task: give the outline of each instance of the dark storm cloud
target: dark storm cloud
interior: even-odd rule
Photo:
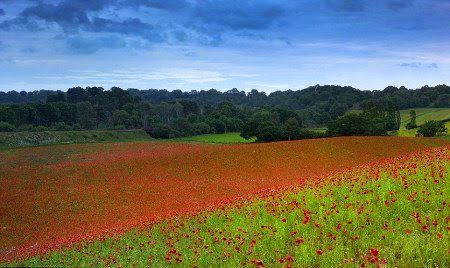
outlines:
[[[51,29],[52,25],[57,25],[67,34],[78,34],[83,31],[97,33],[111,33],[129,36],[136,36],[153,43],[169,41],[169,34],[172,40],[179,42],[186,42],[193,41],[207,45],[219,45],[222,41],[222,34],[228,31],[253,30],[263,30],[269,28],[277,19],[281,18],[284,13],[283,1],[250,1],[224,0],[215,1],[209,0],[196,1],[176,0],[171,1],[161,0],[132,0],[128,1],[122,0],[66,0],[61,2],[51,4],[39,1],[23,10],[13,19],[0,23],[0,28],[4,30],[11,30],[17,28],[24,28],[30,31],[42,31]],[[101,11],[110,8],[116,11],[127,7],[146,8],[181,13],[179,16],[172,14],[170,18],[170,22],[163,25],[157,25],[144,21],[140,18],[125,18],[121,20],[102,16]],[[77,47],[84,43],[89,44],[94,43],[83,40],[72,46],[77,51]],[[100,42],[95,42],[87,51],[93,51],[92,47],[103,44]],[[159,19],[164,20],[164,14]],[[68,40],[68,43],[73,43],[73,40]]]
[[[46,31],[65,36],[83,36],[83,33],[98,34],[97,38],[109,35],[117,35],[122,38],[136,37],[147,43],[191,43],[216,46],[223,44],[225,39],[240,37],[257,40],[289,40],[279,32],[285,31],[291,37],[303,32],[307,35],[310,28],[314,24],[314,34],[327,36],[332,35],[338,30],[335,22],[341,19],[341,13],[351,14],[354,21],[359,23],[342,34],[342,38],[355,36],[359,33],[373,31],[404,31],[409,28],[413,31],[422,31],[418,27],[436,27],[431,23],[419,23],[423,16],[409,17],[393,17],[385,11],[394,11],[402,16],[402,11],[415,7],[415,3],[426,0],[382,0],[378,1],[362,0],[321,0],[323,5],[312,4],[306,0],[165,0],[99,0],[21,1],[19,6],[17,1],[1,0],[10,17],[0,23],[0,30],[14,31],[24,29],[30,31]],[[435,0],[425,3],[429,6],[450,2],[447,0]],[[84,41],[75,44],[94,43],[91,47],[102,45],[101,41],[91,42]],[[8,5],[17,9],[13,16],[9,13]],[[386,17],[392,19],[389,25],[381,25]],[[356,28],[364,23],[364,30]],[[148,48],[147,44],[138,47]],[[376,17],[370,15],[380,14]],[[70,43],[74,40],[66,40]]]
[[[8,27],[14,24],[20,25],[32,23],[37,19],[50,23],[56,23],[66,31],[71,31],[76,30],[89,24],[90,20],[88,16],[88,12],[99,11],[108,6],[114,5],[117,1],[113,0],[79,0],[75,1],[71,0],[67,0],[56,4],[48,4],[40,1],[35,5],[24,9],[14,20],[8,21],[13,23],[7,23]]]
[[[117,21],[93,16],[89,16],[89,12],[99,11],[112,5],[117,1],[96,0],[96,1],[87,0],[77,1],[65,1],[54,5],[52,4],[39,3],[35,6],[29,7],[22,11],[15,19],[3,22],[0,27],[4,29],[10,29],[15,26],[22,26],[31,31],[37,31],[47,29],[38,23],[40,21],[47,23],[54,23],[61,27],[65,33],[78,33],[80,30],[83,31],[99,33],[116,33],[133,36],[138,36],[149,41],[162,42],[163,38],[161,34],[155,31],[155,27],[142,21],[138,18],[129,18],[122,21]],[[86,43],[90,43],[82,40],[71,47],[76,48],[79,44]],[[103,42],[95,42],[95,46]],[[73,43],[73,40],[68,40],[69,43]]]

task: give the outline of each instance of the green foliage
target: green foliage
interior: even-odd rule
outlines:
[[[96,124],[96,113],[91,103],[87,101],[83,101],[85,102],[81,102],[77,103],[77,121],[81,126],[84,129],[93,129]]]
[[[48,127],[42,126],[37,126],[35,129],[36,132],[42,132],[47,131],[50,129]]]
[[[51,125],[50,130],[55,131],[69,131],[74,129],[69,125],[68,125],[63,122],[56,122]]]
[[[411,110],[410,113],[410,122],[405,125],[405,128],[408,129],[412,129],[417,128],[416,119],[416,114],[415,110]]]
[[[396,110],[391,102],[379,102],[381,103],[366,102],[364,104],[362,113],[350,113],[337,119],[328,125],[328,133],[332,136],[356,136],[360,135],[375,136],[387,135],[388,131],[397,130],[400,128],[401,121],[400,112]]]
[[[264,109],[254,114],[247,122],[241,132],[241,136],[244,138],[256,137],[258,141],[263,142],[300,139],[304,138],[305,131],[302,128],[301,119],[298,113],[287,109],[277,108],[275,109]]]
[[[447,128],[450,128],[450,122],[445,121],[450,119],[450,108],[417,108],[413,110],[416,112],[416,123],[417,127],[413,129],[407,129],[406,126],[410,122],[411,110],[400,110],[402,120],[400,129],[397,132],[391,133],[398,136],[415,137],[417,134],[417,130],[419,125],[423,124],[428,121],[433,120],[440,121],[444,121]],[[447,134],[447,137],[450,138],[450,135]]]
[[[364,116],[359,114],[349,114],[339,118],[328,125],[328,131],[330,135],[335,136],[344,136],[363,135],[366,133],[367,123]]]
[[[179,135],[179,133],[174,129],[170,126],[166,124],[160,123],[161,124],[154,125],[156,126],[152,129],[148,131],[150,135],[154,138],[161,138],[165,139],[178,137]]]
[[[442,85],[411,90],[405,88],[388,87],[382,91],[360,91],[354,88],[328,85],[324,86],[317,85],[300,91],[280,91],[269,94],[253,89],[247,94],[234,88],[226,92],[220,92],[216,90],[184,92],[180,91],[123,89],[116,87],[106,90],[100,87],[70,88],[67,92],[57,91],[15,92],[0,92],[0,103],[10,103],[0,105],[0,121],[8,123],[22,131],[35,131],[38,126],[50,128],[57,123],[65,123],[64,129],[86,130],[99,129],[153,129],[159,124],[166,124],[174,130],[171,136],[187,136],[211,133],[241,132],[243,137],[259,136],[260,141],[288,140],[302,138],[313,135],[304,131],[299,131],[295,123],[286,125],[287,120],[294,118],[298,121],[300,128],[307,126],[312,127],[323,126],[343,115],[350,109],[364,108],[366,116],[371,118],[380,117],[384,122],[377,120],[367,124],[370,135],[386,135],[381,129],[384,125],[388,132],[398,130],[400,125],[400,115],[395,108],[422,107],[446,107],[450,93],[450,87]],[[417,125],[422,118],[418,114]],[[270,113],[265,118],[263,113]]]
[[[193,123],[192,126],[192,131],[194,134],[195,135],[200,135],[207,134],[211,133],[211,128],[207,123],[203,122],[198,122],[200,123]]]
[[[288,138],[288,140],[294,139],[298,138],[298,134],[300,133],[301,129],[301,127],[297,119],[293,117],[291,118],[290,118],[284,123],[282,131],[283,131],[283,135]]]
[[[443,121],[438,121],[432,120],[426,122],[420,126],[419,127],[417,133],[418,136],[429,137],[433,137],[437,135],[442,135],[446,133],[447,132],[447,128],[445,126],[445,122]]]
[[[11,132],[15,130],[15,127],[12,125],[6,122],[1,122],[0,120],[0,132]]]

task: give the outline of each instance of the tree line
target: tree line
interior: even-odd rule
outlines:
[[[182,92],[182,91],[122,89],[117,87],[106,90],[100,87],[75,87],[65,91],[0,92],[0,131],[86,130],[95,129],[128,129],[143,128],[155,138],[168,138],[213,133],[240,132],[243,137],[255,136],[261,141],[270,141],[322,137],[324,134],[307,131],[307,127],[328,125],[330,129],[329,135],[343,135],[350,131],[336,128],[347,124],[354,135],[384,135],[387,131],[396,129],[399,122],[397,110],[412,107],[450,107],[450,87],[445,85],[409,90],[403,87],[388,87],[381,91],[361,91],[351,87],[317,85],[298,91],[279,91],[269,94],[254,89],[248,93],[234,89],[224,92],[215,90]],[[357,108],[363,110],[362,114],[351,115],[351,118],[342,117],[348,110]]]

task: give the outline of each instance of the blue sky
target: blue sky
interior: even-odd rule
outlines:
[[[268,92],[291,89],[295,90],[318,84],[331,84],[348,85],[367,90],[380,89],[390,85],[414,88],[424,85],[450,84],[450,0],[200,0],[0,0],[0,91],[12,90],[65,89],[74,86],[132,87],[142,89],[155,88],[197,90],[215,88],[222,91],[236,87],[240,90],[248,91],[254,88]]]

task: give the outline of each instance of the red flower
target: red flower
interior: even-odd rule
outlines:
[[[377,257],[379,252],[380,251],[376,248],[372,248],[370,251],[370,254],[375,257]]]
[[[262,261],[261,260],[257,260],[253,259],[255,260],[251,260],[252,263],[257,266],[264,266]]]
[[[323,251],[319,249],[320,250],[318,250],[315,252],[319,255],[322,255],[323,253]]]

